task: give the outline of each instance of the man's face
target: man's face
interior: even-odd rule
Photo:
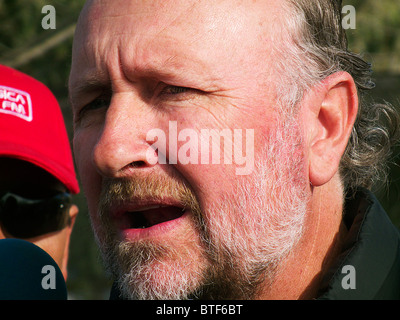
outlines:
[[[150,298],[253,298],[262,291],[265,284],[272,282],[276,269],[300,237],[307,203],[301,132],[295,119],[286,119],[277,104],[275,85],[280,77],[274,71],[274,46],[279,46],[281,10],[274,2],[234,1],[91,1],[86,7],[77,29],[74,46],[70,83],[70,93],[75,122],[74,150],[94,230],[106,263],[118,279],[123,292],[127,297]],[[221,145],[210,143],[205,132],[221,135]],[[219,161],[212,160],[215,151],[219,152]],[[154,132],[165,133],[154,138]]]

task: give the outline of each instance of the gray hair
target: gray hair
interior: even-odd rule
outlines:
[[[335,72],[346,71],[352,76],[356,85],[359,97],[359,110],[348,144],[339,167],[343,185],[346,192],[353,190],[358,186],[370,188],[378,181],[385,181],[387,176],[387,161],[391,153],[392,146],[398,138],[399,132],[400,116],[397,110],[388,103],[380,104],[367,101],[366,92],[376,86],[371,79],[371,65],[365,61],[360,55],[348,51],[348,45],[345,31],[342,26],[341,0],[287,0],[289,18],[286,21],[289,39],[283,53],[291,58],[282,59],[280,67],[284,78],[281,82],[280,96],[283,97],[281,102],[288,106],[293,106],[300,101],[304,92],[309,88]]]

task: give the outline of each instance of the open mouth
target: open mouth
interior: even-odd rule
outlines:
[[[125,212],[124,217],[124,222],[125,228],[134,229],[142,229],[149,228],[156,225],[179,218],[186,212],[185,208],[173,206],[154,205],[137,210]]]

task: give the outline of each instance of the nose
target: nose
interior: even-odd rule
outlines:
[[[151,129],[151,114],[145,112],[145,106],[132,102],[132,98],[120,97],[117,95],[113,97],[110,105],[107,110],[106,117],[102,132],[93,151],[93,161],[98,171],[102,176],[111,177],[122,177],[128,175],[130,171],[138,169],[144,169],[152,167],[155,163],[154,159],[149,159],[149,151],[150,147],[146,139],[146,132]]]

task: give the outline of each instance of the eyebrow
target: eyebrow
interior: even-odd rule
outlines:
[[[155,63],[152,61],[141,66],[137,66],[131,70],[127,69],[123,71],[124,77],[128,80],[135,77],[153,79],[170,79],[185,79],[188,86],[198,86],[198,82],[192,83],[193,77],[189,76],[190,72],[189,71],[183,72],[183,70],[188,70],[192,71],[192,67],[188,69],[183,67],[181,61],[174,55],[160,63]],[[69,102],[71,106],[74,106],[74,101],[87,94],[94,92],[112,92],[112,81],[108,72],[104,70],[91,70],[85,74],[72,85],[68,93]],[[201,90],[215,90],[214,80],[204,81],[204,75],[209,68],[200,60],[194,60],[198,66],[196,75],[201,75],[200,70],[203,74],[202,80],[203,84]],[[193,59],[188,59],[189,61],[193,61]]]
[[[73,101],[75,97],[79,97],[90,92],[110,90],[111,85],[111,81],[102,79],[108,79],[108,75],[104,72],[97,72],[86,75],[83,79],[78,80],[76,83],[72,85],[72,89],[69,90],[68,94],[68,98],[71,105],[73,105]]]

